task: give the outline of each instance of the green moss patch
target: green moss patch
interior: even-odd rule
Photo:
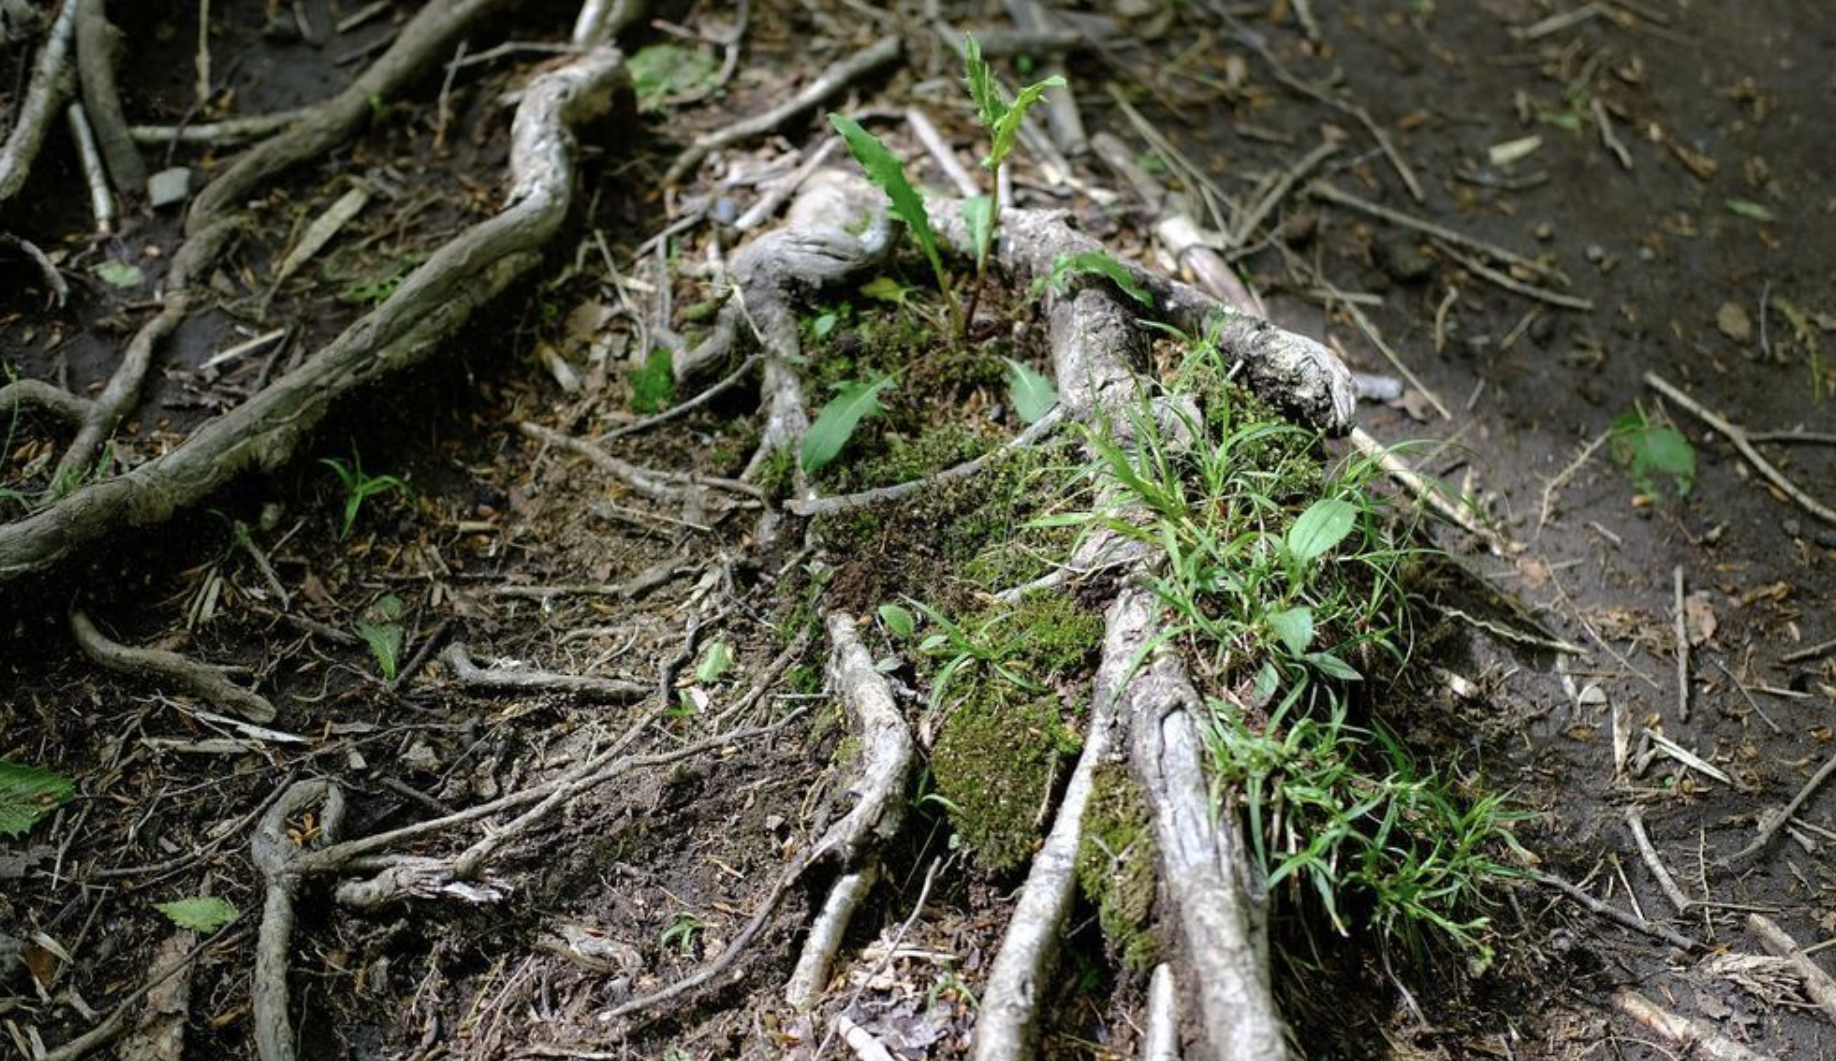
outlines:
[[[1040,834],[1038,820],[1054,780],[1056,760],[1075,750],[1076,738],[1060,721],[1056,698],[1050,695],[1029,698],[1016,687],[995,679],[984,684],[971,699],[950,714],[931,757],[931,770],[938,794],[948,801],[951,822],[982,868],[998,874],[1023,866],[1031,858]]]
[[[1100,925],[1121,963],[1133,973],[1147,973],[1159,959],[1160,946],[1151,928],[1155,898],[1157,854],[1148,811],[1139,789],[1124,767],[1106,763],[1095,770],[1091,795],[1083,819],[1083,836],[1077,858],[1077,876],[1084,896],[1097,907]]]

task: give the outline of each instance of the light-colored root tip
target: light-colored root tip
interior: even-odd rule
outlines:
[[[1171,967],[1163,963],[1156,967],[1150,980],[1144,1015],[1143,1041],[1141,1055],[1143,1061],[1180,1061],[1177,986]]]
[[[863,870],[845,874],[834,883],[821,910],[813,923],[785,992],[786,1002],[798,1012],[807,1012],[814,1008],[827,984],[833,963],[852,918],[878,878],[877,865]]]

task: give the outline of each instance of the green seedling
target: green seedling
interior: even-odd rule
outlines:
[[[71,779],[53,771],[0,758],[0,838],[13,838],[24,834],[51,812],[74,797],[75,787]]]
[[[1151,293],[1140,284],[1128,267],[1102,250],[1057,255],[1047,275],[1036,279],[1029,292],[1034,298],[1047,291],[1062,293],[1067,288],[1070,277],[1082,275],[1097,275],[1110,279],[1125,294],[1145,307],[1152,309],[1153,301]]]
[[[931,269],[946,304],[953,332],[962,334],[965,326],[962,311],[942,261],[938,243],[923,197],[907,177],[902,161],[877,138],[863,128],[853,118],[832,112],[828,119],[871,182],[887,195],[890,213],[907,227]]]
[[[704,685],[711,685],[720,681],[733,667],[734,661],[731,649],[724,640],[715,640],[707,646],[695,672],[697,680]]]
[[[900,638],[908,639],[915,635],[916,627],[916,618],[909,610],[896,604],[889,604],[880,605],[877,611],[880,620],[888,632]]]
[[[349,463],[337,458],[322,458],[321,463],[330,468],[338,478],[345,494],[340,538],[348,537],[364,502],[372,497],[395,492],[404,497],[412,496],[410,488],[405,480],[393,475],[370,476],[362,470],[360,454],[355,451]]]
[[[405,628],[399,621],[403,611],[403,602],[391,593],[379,599],[371,609],[376,621],[359,621],[356,632],[370,650],[384,679],[393,683],[398,673],[401,653],[405,643]]]
[[[697,937],[708,929],[710,925],[692,914],[685,911],[677,914],[661,935],[660,942],[664,948],[675,946],[682,957],[692,957]]]
[[[889,376],[883,376],[867,383],[848,381],[835,386],[836,396],[825,405],[804,435],[800,453],[800,463],[805,473],[813,473],[832,462],[849,441],[862,419],[879,415],[884,411],[878,400],[879,394],[894,387],[894,380]]]
[[[653,351],[640,367],[630,375],[630,406],[633,412],[643,415],[651,415],[660,412],[669,406],[673,400],[675,387],[673,358],[668,350],[658,349]]]
[[[718,65],[712,57],[697,49],[691,50],[672,44],[665,43],[643,47],[632,54],[628,62],[633,91],[641,111],[653,111],[667,105],[673,98],[702,93],[711,88],[717,80]]]
[[[1695,451],[1688,439],[1673,427],[1651,424],[1641,411],[1635,409],[1616,420],[1610,430],[1612,452],[1616,460],[1626,467],[1636,489],[1651,498],[1658,495],[1653,473],[1672,478],[1678,497],[1687,496],[1693,487],[1697,465]]]
[[[978,120],[990,141],[990,151],[981,164],[989,171],[991,191],[987,195],[974,197],[964,202],[963,213],[975,253],[976,276],[968,304],[968,317],[972,319],[985,278],[987,261],[1000,224],[999,171],[1017,142],[1022,123],[1028,111],[1043,99],[1048,88],[1065,86],[1065,79],[1055,76],[1026,86],[1009,103],[973,35],[966,33],[964,42],[965,82],[976,108]]]

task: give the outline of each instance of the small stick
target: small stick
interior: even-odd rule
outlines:
[[[907,123],[921,144],[937,163],[962,197],[968,198],[981,194],[981,188],[960,161],[955,153],[923,111],[915,107],[908,107],[905,113]]]
[[[1676,908],[1679,914],[1687,914],[1692,906],[1696,904],[1683,893],[1662,862],[1644,827],[1642,808],[1634,807],[1627,810],[1626,819],[1642,857],[1662,890]]]
[[[1450,410],[1434,391],[1421,381],[1385,340],[1375,325],[1354,302],[1343,297],[1343,293],[1327,282],[1326,288],[1329,294],[1343,305],[1355,324],[1390,363],[1410,384],[1429,401],[1444,419],[1452,419]]]
[[[972,476],[980,471],[991,461],[1012,451],[1032,446],[1056,427],[1061,417],[1062,406],[1054,406],[1050,412],[1020,434],[982,456],[935,473],[924,478],[839,496],[815,498],[794,498],[785,506],[796,515],[808,517],[831,514],[848,509],[907,497],[926,487]]]
[[[1707,1022],[1663,1009],[1640,994],[1629,989],[1622,989],[1614,995],[1614,1004],[1622,1013],[1673,1042],[1710,1061],[1772,1061],[1768,1057],[1727,1038]]]
[[[1806,783],[1781,811],[1763,813],[1760,819],[1760,831],[1758,837],[1745,848],[1731,856],[1729,863],[1737,864],[1762,851],[1823,782],[1836,772],[1836,756],[1832,756]]]
[[[1810,959],[1797,942],[1778,925],[1760,913],[1749,913],[1748,926],[1770,953],[1789,962],[1804,982],[1806,993],[1832,1020],[1836,1020],[1836,980]]]
[[[1642,376],[1645,382],[1681,407],[1725,436],[1758,472],[1806,511],[1827,523],[1836,526],[1836,511],[1808,496],[1754,448],[1743,429],[1712,410],[1700,404],[1655,372],[1648,371]]]
[[[731,373],[720,381],[692,397],[671,408],[637,421],[619,427],[600,436],[597,441],[602,444],[633,434],[641,432],[678,418],[709,403],[716,397],[735,386],[755,369],[761,361],[761,355],[755,353],[750,355]]]
[[[1553,509],[1556,494],[1585,465],[1588,460],[1611,435],[1611,431],[1604,431],[1584,447],[1580,453],[1552,479],[1544,487],[1538,523],[1539,532],[1546,525]]]
[[[1673,629],[1676,640],[1675,659],[1677,683],[1677,705],[1679,721],[1688,722],[1690,715],[1689,677],[1689,647],[1684,595],[1684,570],[1681,564],[1673,568]]]
[[[195,59],[195,89],[197,101],[197,108],[201,111],[207,108],[212,93],[211,76],[211,59],[209,45],[210,0],[199,0],[198,5],[199,26],[197,48]]]
[[[554,692],[619,702],[637,701],[653,691],[648,684],[595,676],[564,674],[533,669],[509,669],[481,668],[473,661],[465,644],[456,640],[442,653],[441,658],[459,684],[471,690],[493,692]]]
[[[1779,658],[1785,663],[1796,663],[1808,661],[1822,656],[1836,650],[1836,639],[1830,639],[1784,655]]]
[[[1609,115],[1599,97],[1595,96],[1591,102],[1591,111],[1603,145],[1613,154],[1624,170],[1631,171],[1634,167],[1630,154],[1614,133]]]
[[[833,1025],[834,1031],[840,1034],[843,1042],[860,1061],[897,1061],[893,1054],[870,1032],[858,1024],[844,1012],[834,1018]]]
[[[1459,252],[1450,247],[1442,246],[1442,250],[1462,265],[1483,279],[1505,290],[1558,307],[1582,311],[1590,311],[1594,308],[1591,299],[1568,295],[1519,281],[1505,273],[1489,266],[1483,262]]]
[[[135,143],[150,145],[193,144],[228,144],[266,137],[287,128],[313,112],[313,108],[301,108],[271,114],[232,118],[210,123],[177,126],[157,125],[135,125],[129,127],[129,135]]]
[[[1445,242],[1465,247],[1507,264],[1521,267],[1554,279],[1560,279],[1560,274],[1549,266],[1520,254],[1433,222],[1427,221],[1351,194],[1324,180],[1317,180],[1308,186],[1306,194],[1393,224],[1420,232]]]
[[[1229,241],[1232,245],[1241,246],[1247,243],[1268,216],[1291,192],[1294,186],[1340,149],[1340,141],[1328,138],[1290,167],[1279,174],[1267,192],[1244,214]]]
[[[1482,526],[1466,508],[1448,499],[1424,480],[1402,460],[1360,428],[1353,428],[1349,435],[1350,442],[1365,456],[1376,459],[1385,472],[1446,518],[1483,541],[1498,555],[1507,555],[1522,551],[1522,547],[1492,529]]]
[[[664,471],[641,467],[613,456],[589,442],[575,438],[536,423],[525,421],[518,425],[523,434],[538,441],[561,448],[585,458],[599,468],[624,482],[639,493],[658,501],[672,502],[684,500],[685,489],[697,486],[707,486],[765,501],[765,495],[762,489],[752,484],[725,478]]]
[[[1700,942],[1665,926],[1656,924],[1603,902],[1584,890],[1565,880],[1551,874],[1538,872],[1532,874],[1532,879],[1556,890],[1598,916],[1665,942],[1686,952],[1703,949]]]
[[[1713,660],[1714,664],[1729,679],[1751,708],[1775,734],[1782,734],[1782,728],[1768,715],[1742,681],[1719,660]]]

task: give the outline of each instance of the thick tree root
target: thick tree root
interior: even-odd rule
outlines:
[[[388,300],[295,370],[235,409],[201,427],[179,447],[120,476],[84,486],[50,508],[0,528],[0,581],[51,566],[99,537],[126,527],[157,524],[245,471],[280,466],[339,397],[425,359],[473,313],[539,261],[539,251],[560,228],[571,202],[573,167],[569,127],[606,111],[614,90],[624,83],[624,64],[618,51],[603,48],[539,77],[527,88],[513,124],[510,156],[511,188],[505,211],[457,236],[414,271]],[[250,171],[240,162],[206,192],[245,172],[269,173],[279,157],[270,153]],[[471,4],[433,4],[474,16],[484,0]],[[417,37],[445,40],[441,26],[419,26]],[[419,15],[404,30],[397,48],[421,22]],[[196,204],[192,224],[210,210]],[[297,144],[280,154],[295,159]]]
[[[251,996],[256,1044],[261,1061],[292,1061],[298,1055],[289,1010],[288,970],[295,919],[295,903],[303,877],[294,869],[300,850],[288,833],[289,820],[316,804],[322,804],[316,839],[334,842],[343,817],[343,799],[339,788],[323,779],[301,781],[290,786],[261,819],[251,839],[251,859],[265,881],[265,895],[262,920],[258,938]]]
[[[137,196],[145,193],[147,178],[146,166],[128,130],[115,75],[115,65],[119,49],[120,34],[107,20],[104,0],[74,0],[77,6],[76,39],[82,98],[113,185],[120,192]]]
[[[0,148],[0,205],[9,200],[23,187],[51,126],[73,87],[71,56],[79,5],[75,0],[67,0],[52,25],[48,36],[39,51],[25,95],[12,128]]]
[[[219,708],[257,723],[266,723],[275,720],[276,710],[267,699],[230,681],[228,668],[197,662],[177,653],[161,649],[137,648],[120,644],[104,636],[81,609],[71,609],[67,620],[73,636],[84,653],[94,662],[112,671],[141,679],[151,679],[178,687],[202,698]]]

